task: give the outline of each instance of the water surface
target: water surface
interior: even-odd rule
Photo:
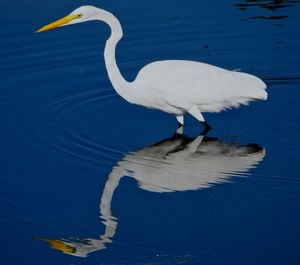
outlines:
[[[299,100],[300,68],[299,1],[191,1],[183,3],[179,1],[91,1],[87,3],[109,10],[121,20],[125,34],[117,49],[117,60],[123,74],[129,80],[133,80],[140,68],[152,61],[177,58],[201,61],[234,70],[238,69],[258,76],[267,82],[269,97],[267,101],[254,103],[247,107],[205,116],[214,129],[205,136],[201,135],[201,125],[188,116],[184,136],[174,135],[177,121],[169,115],[126,103],[113,90],[106,73],[103,60],[103,48],[110,31],[103,23],[92,22],[63,28],[41,34],[33,34],[35,30],[86,3],[82,1],[37,1],[24,0],[1,3],[1,65],[0,98],[1,132],[0,145],[3,152],[0,162],[1,177],[0,198],[1,264],[240,264],[300,264],[299,199]]]

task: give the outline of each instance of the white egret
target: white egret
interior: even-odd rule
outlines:
[[[241,72],[227,70],[211,65],[199,62],[183,60],[171,60],[157,61],[149,64],[142,68],[133,82],[126,81],[120,72],[116,62],[115,53],[116,47],[123,35],[122,27],[118,19],[108,11],[91,6],[83,6],[76,9],[70,14],[65,17],[39,29],[37,32],[40,32],[67,25],[94,20],[99,20],[108,24],[111,29],[111,35],[107,41],[104,52],[105,63],[109,78],[114,88],[119,95],[130,103],[141,105],[149,108],[156,109],[175,115],[178,121],[182,126],[184,123],[184,114],[190,114],[204,125],[207,130],[210,127],[202,115],[203,112],[218,112],[242,105],[247,105],[250,101],[257,100],[266,100],[267,96],[265,83],[257,77]]]

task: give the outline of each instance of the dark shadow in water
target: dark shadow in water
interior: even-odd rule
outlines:
[[[282,15],[283,16],[255,16],[250,18],[253,19],[258,19],[271,20],[275,20],[287,18],[290,16],[286,16]]]
[[[86,257],[93,252],[105,249],[107,244],[112,242],[118,223],[117,219],[113,216],[111,211],[112,205],[112,199],[122,177],[132,177],[137,181],[140,188],[146,191],[160,193],[185,191],[205,189],[212,187],[213,185],[228,182],[233,177],[245,177],[249,175],[249,171],[254,168],[264,159],[265,153],[265,149],[257,144],[252,144],[242,145],[235,142],[224,142],[216,138],[206,137],[202,134],[193,139],[180,134],[175,134],[174,136],[134,152],[130,152],[125,156],[113,167],[112,171],[109,175],[103,191],[99,207],[101,217],[105,226],[105,233],[98,239],[87,238],[81,239],[73,239],[75,238],[64,239],[34,238],[49,242],[51,248],[62,251],[63,253],[80,257]]]
[[[234,4],[238,9],[243,10],[247,10],[248,8],[255,7],[259,7],[269,11],[278,11],[278,12],[286,8],[295,6],[296,4],[300,3],[300,1],[298,0],[244,0],[246,1],[241,1],[238,3]],[[287,18],[290,16],[284,15],[264,15],[260,16],[254,16],[249,18],[254,19],[259,19],[274,20],[278,20]]]

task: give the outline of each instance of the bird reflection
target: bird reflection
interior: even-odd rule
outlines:
[[[159,193],[196,190],[208,188],[216,184],[227,182],[233,177],[244,177],[248,175],[249,170],[257,166],[263,159],[265,155],[265,149],[257,144],[252,144],[242,145],[235,142],[224,142],[216,138],[206,137],[202,134],[193,139],[180,134],[175,134],[174,136],[134,152],[130,152],[125,156],[113,167],[112,171],[109,175],[103,191],[100,203],[100,211],[101,217],[105,226],[105,233],[98,239],[87,238],[81,239],[54,239],[38,238],[50,243],[50,247],[61,251],[66,254],[82,257],[86,257],[91,253],[96,251],[105,249],[108,243],[112,243],[112,239],[116,232],[118,221],[113,216],[111,210],[113,196],[120,182],[120,179],[125,176],[134,178],[138,183],[139,187],[147,191]]]

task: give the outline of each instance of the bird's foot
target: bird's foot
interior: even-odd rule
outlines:
[[[183,127],[183,124],[179,122],[177,124],[177,128],[179,128]]]
[[[172,137],[172,138],[177,139],[179,136],[179,138],[183,136],[184,128],[184,126],[182,124],[178,123],[178,126]]]
[[[204,127],[204,129],[201,134],[201,135],[205,135],[213,128],[205,121],[203,122],[202,123]]]

